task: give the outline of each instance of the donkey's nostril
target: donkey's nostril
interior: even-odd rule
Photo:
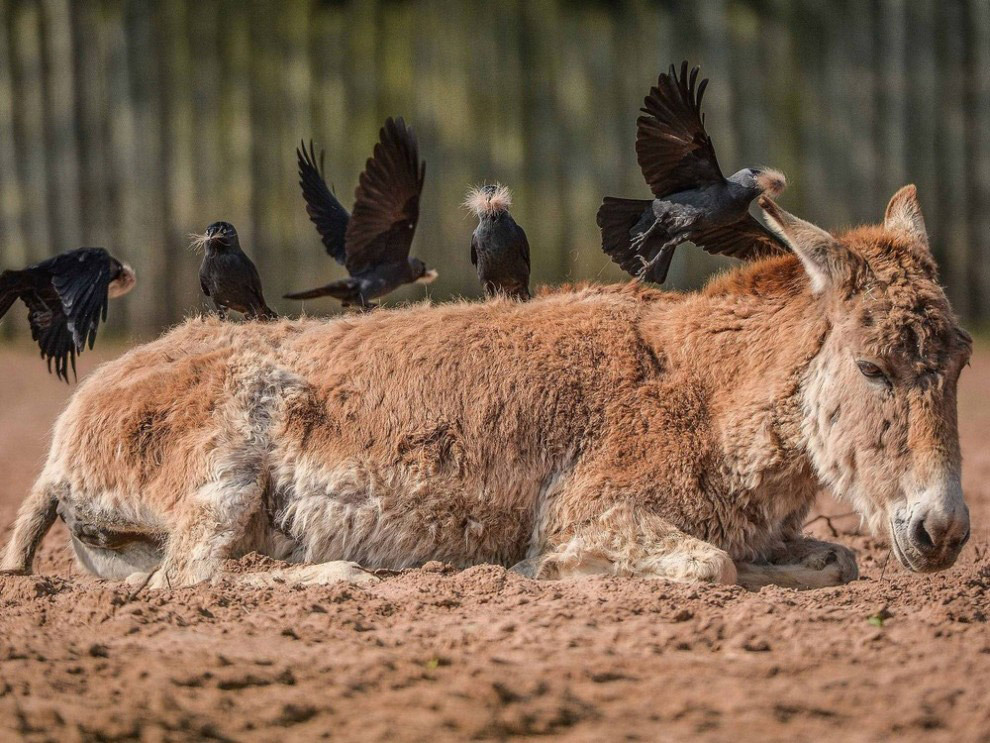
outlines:
[[[915,519],[910,528],[910,538],[914,545],[919,549],[926,552],[934,549],[934,543],[932,538],[925,526],[923,517]]]

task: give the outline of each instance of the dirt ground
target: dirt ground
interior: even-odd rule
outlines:
[[[856,517],[833,520],[839,540],[858,550],[863,578],[848,587],[804,592],[770,587],[754,594],[737,587],[701,587],[622,579],[537,583],[488,565],[457,572],[433,563],[367,588],[251,589],[221,585],[131,596],[127,588],[75,573],[60,523],[44,542],[35,577],[0,577],[0,740],[166,741],[177,740],[306,740],[419,741],[553,737],[569,741],[658,740],[879,740],[990,741],[990,349],[984,348],[963,376],[960,405],[964,476],[974,535],[954,569],[932,576],[909,575],[876,541],[857,533]],[[0,538],[42,463],[49,427],[72,389],[54,381],[25,344],[0,349]],[[832,502],[820,504],[827,513],[844,513],[849,507]],[[99,354],[86,353],[80,371],[91,370]],[[808,529],[829,537],[830,526],[821,520]],[[266,562],[250,555],[233,569]]]

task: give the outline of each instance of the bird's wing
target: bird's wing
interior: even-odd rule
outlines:
[[[334,195],[326,183],[323,165],[324,153],[321,149],[318,165],[312,141],[310,141],[308,152],[304,142],[297,150],[299,181],[306,204],[306,211],[321,237],[328,254],[340,264],[344,264],[346,259],[345,248],[345,236],[349,219],[348,213]]]
[[[407,260],[419,213],[419,201],[425,177],[425,163],[420,162],[416,140],[411,129],[407,128],[402,118],[395,120],[388,118],[380,133],[380,140],[360,177],[354,208],[346,233],[346,267],[351,274],[356,274],[378,265],[403,262]]]
[[[0,318],[2,318],[14,303],[21,295],[23,291],[24,278],[21,271],[5,270],[0,273]]]
[[[470,255],[471,262],[473,266],[477,266],[477,236],[473,233],[471,238]]]
[[[54,371],[59,379],[69,382],[68,371],[70,366],[74,377],[76,373],[76,357],[79,351],[61,301],[52,287],[45,291],[39,292],[27,292],[21,296],[28,308],[28,316],[32,337],[39,346],[42,358],[46,359],[49,372]]]
[[[68,371],[70,364],[75,375],[75,363],[76,349],[61,302],[51,283],[51,276],[45,264],[51,261],[47,261],[22,270],[10,270],[0,273],[0,317],[7,311],[16,299],[20,298],[28,308],[28,316],[32,337],[39,345],[42,357],[47,360],[50,373],[54,361],[54,369],[58,377],[68,382]]]
[[[711,254],[725,255],[745,260],[751,260],[768,256],[784,254],[789,251],[784,243],[751,215],[748,215],[743,219],[733,224],[693,232],[691,239],[695,244]]]
[[[86,345],[93,347],[99,322],[106,320],[108,303],[108,288],[111,278],[113,260],[108,252],[101,248],[83,248],[62,254],[48,261],[51,274],[51,284],[59,299],[77,352],[81,352]]]
[[[522,227],[517,225],[517,240],[519,244],[521,252],[526,264],[527,268],[531,270],[530,253],[530,248],[526,234]]]
[[[719,167],[712,142],[704,127],[704,116],[701,111],[701,103],[708,80],[704,79],[697,85],[699,68],[695,67],[688,76],[688,63],[684,60],[679,77],[672,65],[668,74],[660,74],[657,85],[644,100],[643,115],[638,120],[636,148],[638,162],[645,178],[655,196],[660,198],[682,191],[722,181],[724,177]]]

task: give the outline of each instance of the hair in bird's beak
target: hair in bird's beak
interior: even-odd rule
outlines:
[[[416,283],[427,284],[431,283],[438,278],[438,272],[433,269],[428,269],[423,275],[416,279]]]
[[[136,284],[136,272],[127,264],[121,264],[121,271],[117,278],[110,282],[108,286],[108,297],[112,299],[117,298],[126,294],[132,290]]]
[[[479,217],[485,214],[489,215],[506,211],[511,207],[512,199],[510,190],[502,184],[496,183],[473,187],[468,192],[463,206],[472,211]]]
[[[781,171],[769,168],[760,168],[754,177],[754,181],[760,190],[772,198],[778,197],[786,188],[787,184],[786,177]]]
[[[203,250],[212,240],[215,237],[207,232],[202,233],[191,233],[187,236],[190,241],[189,247],[194,250],[199,251]]]

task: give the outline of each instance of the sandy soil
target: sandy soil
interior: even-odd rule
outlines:
[[[878,543],[858,533],[854,516],[833,520],[839,540],[859,550],[862,579],[848,587],[806,592],[769,588],[753,594],[736,587],[696,587],[621,579],[536,583],[489,565],[458,572],[433,563],[368,588],[249,589],[222,585],[132,596],[124,586],[94,580],[74,572],[61,525],[52,530],[42,549],[36,577],[0,577],[0,739],[109,741],[232,740],[451,740],[553,737],[570,741],[633,740],[875,740],[990,741],[990,351],[983,350],[963,376],[960,408],[967,494],[973,517],[973,539],[954,569],[931,577],[907,574]],[[47,376],[35,355],[0,348],[0,523],[6,528],[41,463],[49,427],[71,390]],[[249,556],[232,568],[263,568],[266,560]],[[832,502],[820,504],[827,513],[845,513],[849,508]],[[809,530],[828,537],[830,526],[819,520]],[[81,371],[91,369],[99,354],[86,354]]]

